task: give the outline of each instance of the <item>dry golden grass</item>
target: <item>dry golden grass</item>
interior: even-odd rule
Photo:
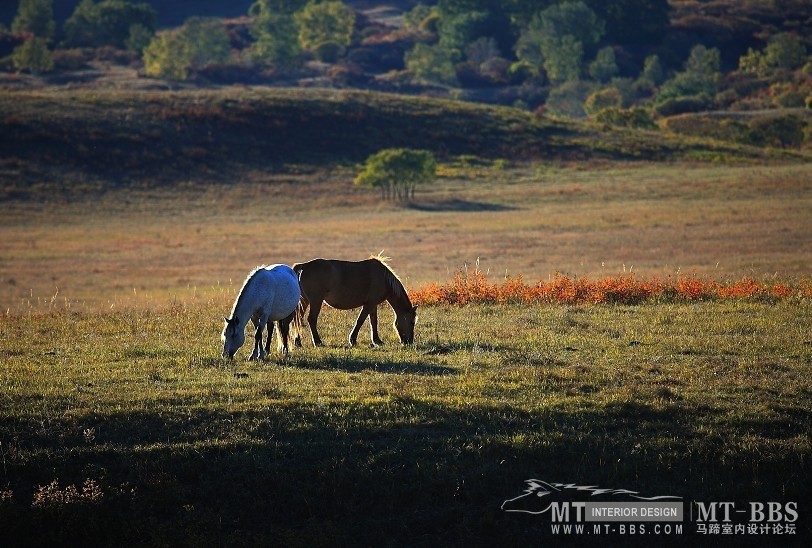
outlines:
[[[408,206],[379,202],[377,193],[351,187],[354,170],[348,168],[284,175],[257,173],[221,186],[191,182],[177,188],[115,190],[102,195],[50,194],[38,200],[3,202],[0,223],[0,302],[3,312],[55,306],[92,309],[128,305],[164,304],[176,300],[231,300],[246,272],[260,263],[293,263],[318,256],[360,259],[383,249],[410,288],[447,280],[461,267],[479,260],[479,268],[498,280],[503,274],[522,275],[525,281],[547,280],[557,272],[600,279],[624,271],[646,276],[668,276],[678,272],[716,279],[808,276],[812,268],[812,193],[812,165],[754,166],[650,165],[598,165],[590,168],[525,166],[509,169],[446,167],[436,185],[419,191],[416,204]]]

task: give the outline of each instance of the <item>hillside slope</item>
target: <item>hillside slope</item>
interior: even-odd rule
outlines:
[[[767,154],[757,149],[699,141],[688,141],[655,132],[606,129],[583,123],[555,121],[513,108],[486,106],[462,102],[366,92],[267,88],[230,88],[214,90],[151,93],[105,90],[64,93],[13,93],[0,95],[0,179],[6,187],[49,178],[53,172],[65,178],[70,171],[102,176],[111,181],[149,177],[169,181],[195,173],[202,174],[244,168],[268,169],[288,164],[356,163],[384,147],[406,147],[430,149],[441,159],[466,154],[492,159],[525,160],[583,160],[593,158],[665,160],[711,154],[727,158]]]

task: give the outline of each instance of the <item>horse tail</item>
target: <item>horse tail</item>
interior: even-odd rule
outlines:
[[[301,292],[301,296],[293,313],[293,316],[290,327],[290,336],[301,345],[301,343],[305,311],[307,307],[307,301],[303,292]],[[303,268],[303,264],[296,263],[292,267],[300,283],[300,291],[301,289],[301,275]]]

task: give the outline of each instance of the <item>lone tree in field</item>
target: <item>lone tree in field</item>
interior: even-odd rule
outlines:
[[[436,178],[436,160],[430,151],[397,148],[381,150],[367,159],[363,169],[353,182],[356,184],[380,189],[382,199],[388,199],[404,201],[414,198],[416,185],[428,183]]]

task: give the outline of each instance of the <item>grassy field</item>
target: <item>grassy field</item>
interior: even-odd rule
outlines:
[[[233,545],[237,544],[360,545],[515,544],[554,541],[583,542],[581,537],[552,537],[548,519],[502,511],[502,502],[520,494],[528,478],[680,496],[689,501],[799,502],[798,536],[780,540],[788,545],[809,535],[812,391],[812,307],[807,297],[604,305],[522,304],[421,307],[416,346],[403,349],[384,328],[385,347],[373,348],[343,346],[355,315],[328,309],[322,316],[325,349],[295,349],[288,358],[248,364],[244,348],[232,364],[219,358],[219,325],[247,272],[261,262],[296,262],[316,256],[363,258],[384,248],[411,290],[447,281],[466,263],[475,263],[497,283],[506,272],[532,282],[560,272],[597,279],[622,273],[664,277],[690,273],[709,279],[807,280],[811,270],[809,164],[755,165],[660,164],[518,165],[506,168],[468,160],[442,165],[440,180],[409,206],[378,202],[377,194],[351,188],[352,168],[316,169],[273,175],[256,172],[228,185],[204,183],[55,192],[47,186],[2,203],[0,281],[0,532],[11,545],[42,544]],[[384,306],[381,322],[391,324],[391,311]],[[764,536],[738,539],[763,546]],[[685,542],[680,537],[658,537],[658,542]]]
[[[812,262],[812,164],[798,154],[539,119],[521,111],[350,92],[234,89],[178,93],[86,91],[0,94],[0,392],[0,545],[518,545],[585,539],[552,537],[548,519],[502,511],[502,502],[520,495],[528,478],[684,497],[683,501],[798,502],[797,536],[774,538],[788,545],[810,535],[810,429],[812,409],[812,307],[809,297]],[[300,262],[318,256],[360,260],[382,250],[414,296],[422,296],[415,346],[403,348],[385,328],[385,347],[344,346],[355,313],[326,310],[320,318],[327,349],[295,349],[288,358],[248,364],[244,348],[232,364],[220,358],[220,324],[247,273],[259,264]],[[771,289],[754,297],[736,288],[732,299],[710,296],[630,299],[624,304],[590,304],[594,299],[456,305],[429,298],[460,271],[482,273],[492,283],[568,280],[697,279],[704,287],[747,288],[750,281]],[[392,126],[398,128],[396,145],[431,144],[440,159],[439,178],[408,204],[381,203],[376,192],[352,187],[358,165]],[[391,310],[383,306],[381,323],[392,324]],[[762,546],[766,537],[735,538]]]
[[[767,165],[637,164],[594,164],[588,168],[534,164],[498,169],[491,164],[468,166],[444,164],[438,183],[419,191],[416,202],[408,206],[380,202],[377,193],[351,186],[356,171],[350,168],[320,169],[280,175],[256,172],[227,185],[191,181],[172,187],[74,191],[36,190],[35,198],[3,201],[0,229],[0,312],[44,311],[53,307],[90,310],[130,305],[152,306],[174,301],[199,302],[227,292],[225,309],[248,271],[261,263],[294,263],[320,256],[359,260],[383,250],[410,289],[450,279],[457,270],[477,262],[493,278],[522,275],[525,281],[547,280],[557,272],[600,279],[625,272],[648,276],[696,275],[712,279],[766,278],[789,279],[808,276],[812,269],[812,192],[812,164]]]
[[[421,314],[418,344],[402,349],[388,332],[384,348],[343,347],[353,314],[329,310],[322,315],[327,349],[297,348],[286,360],[246,363],[244,348],[232,364],[219,359],[220,302],[111,312],[75,313],[61,311],[0,319],[0,520],[5,541],[48,545],[68,541],[86,544],[201,545],[265,544],[310,545],[430,545],[558,540],[542,517],[502,512],[501,503],[522,493],[524,479],[534,478],[681,496],[687,501],[799,501],[798,539],[809,535],[810,427],[812,420],[811,303],[797,300],[773,304],[742,302],[625,306],[500,306],[426,307]],[[381,320],[392,322],[388,308]],[[658,541],[685,541],[681,536]]]

